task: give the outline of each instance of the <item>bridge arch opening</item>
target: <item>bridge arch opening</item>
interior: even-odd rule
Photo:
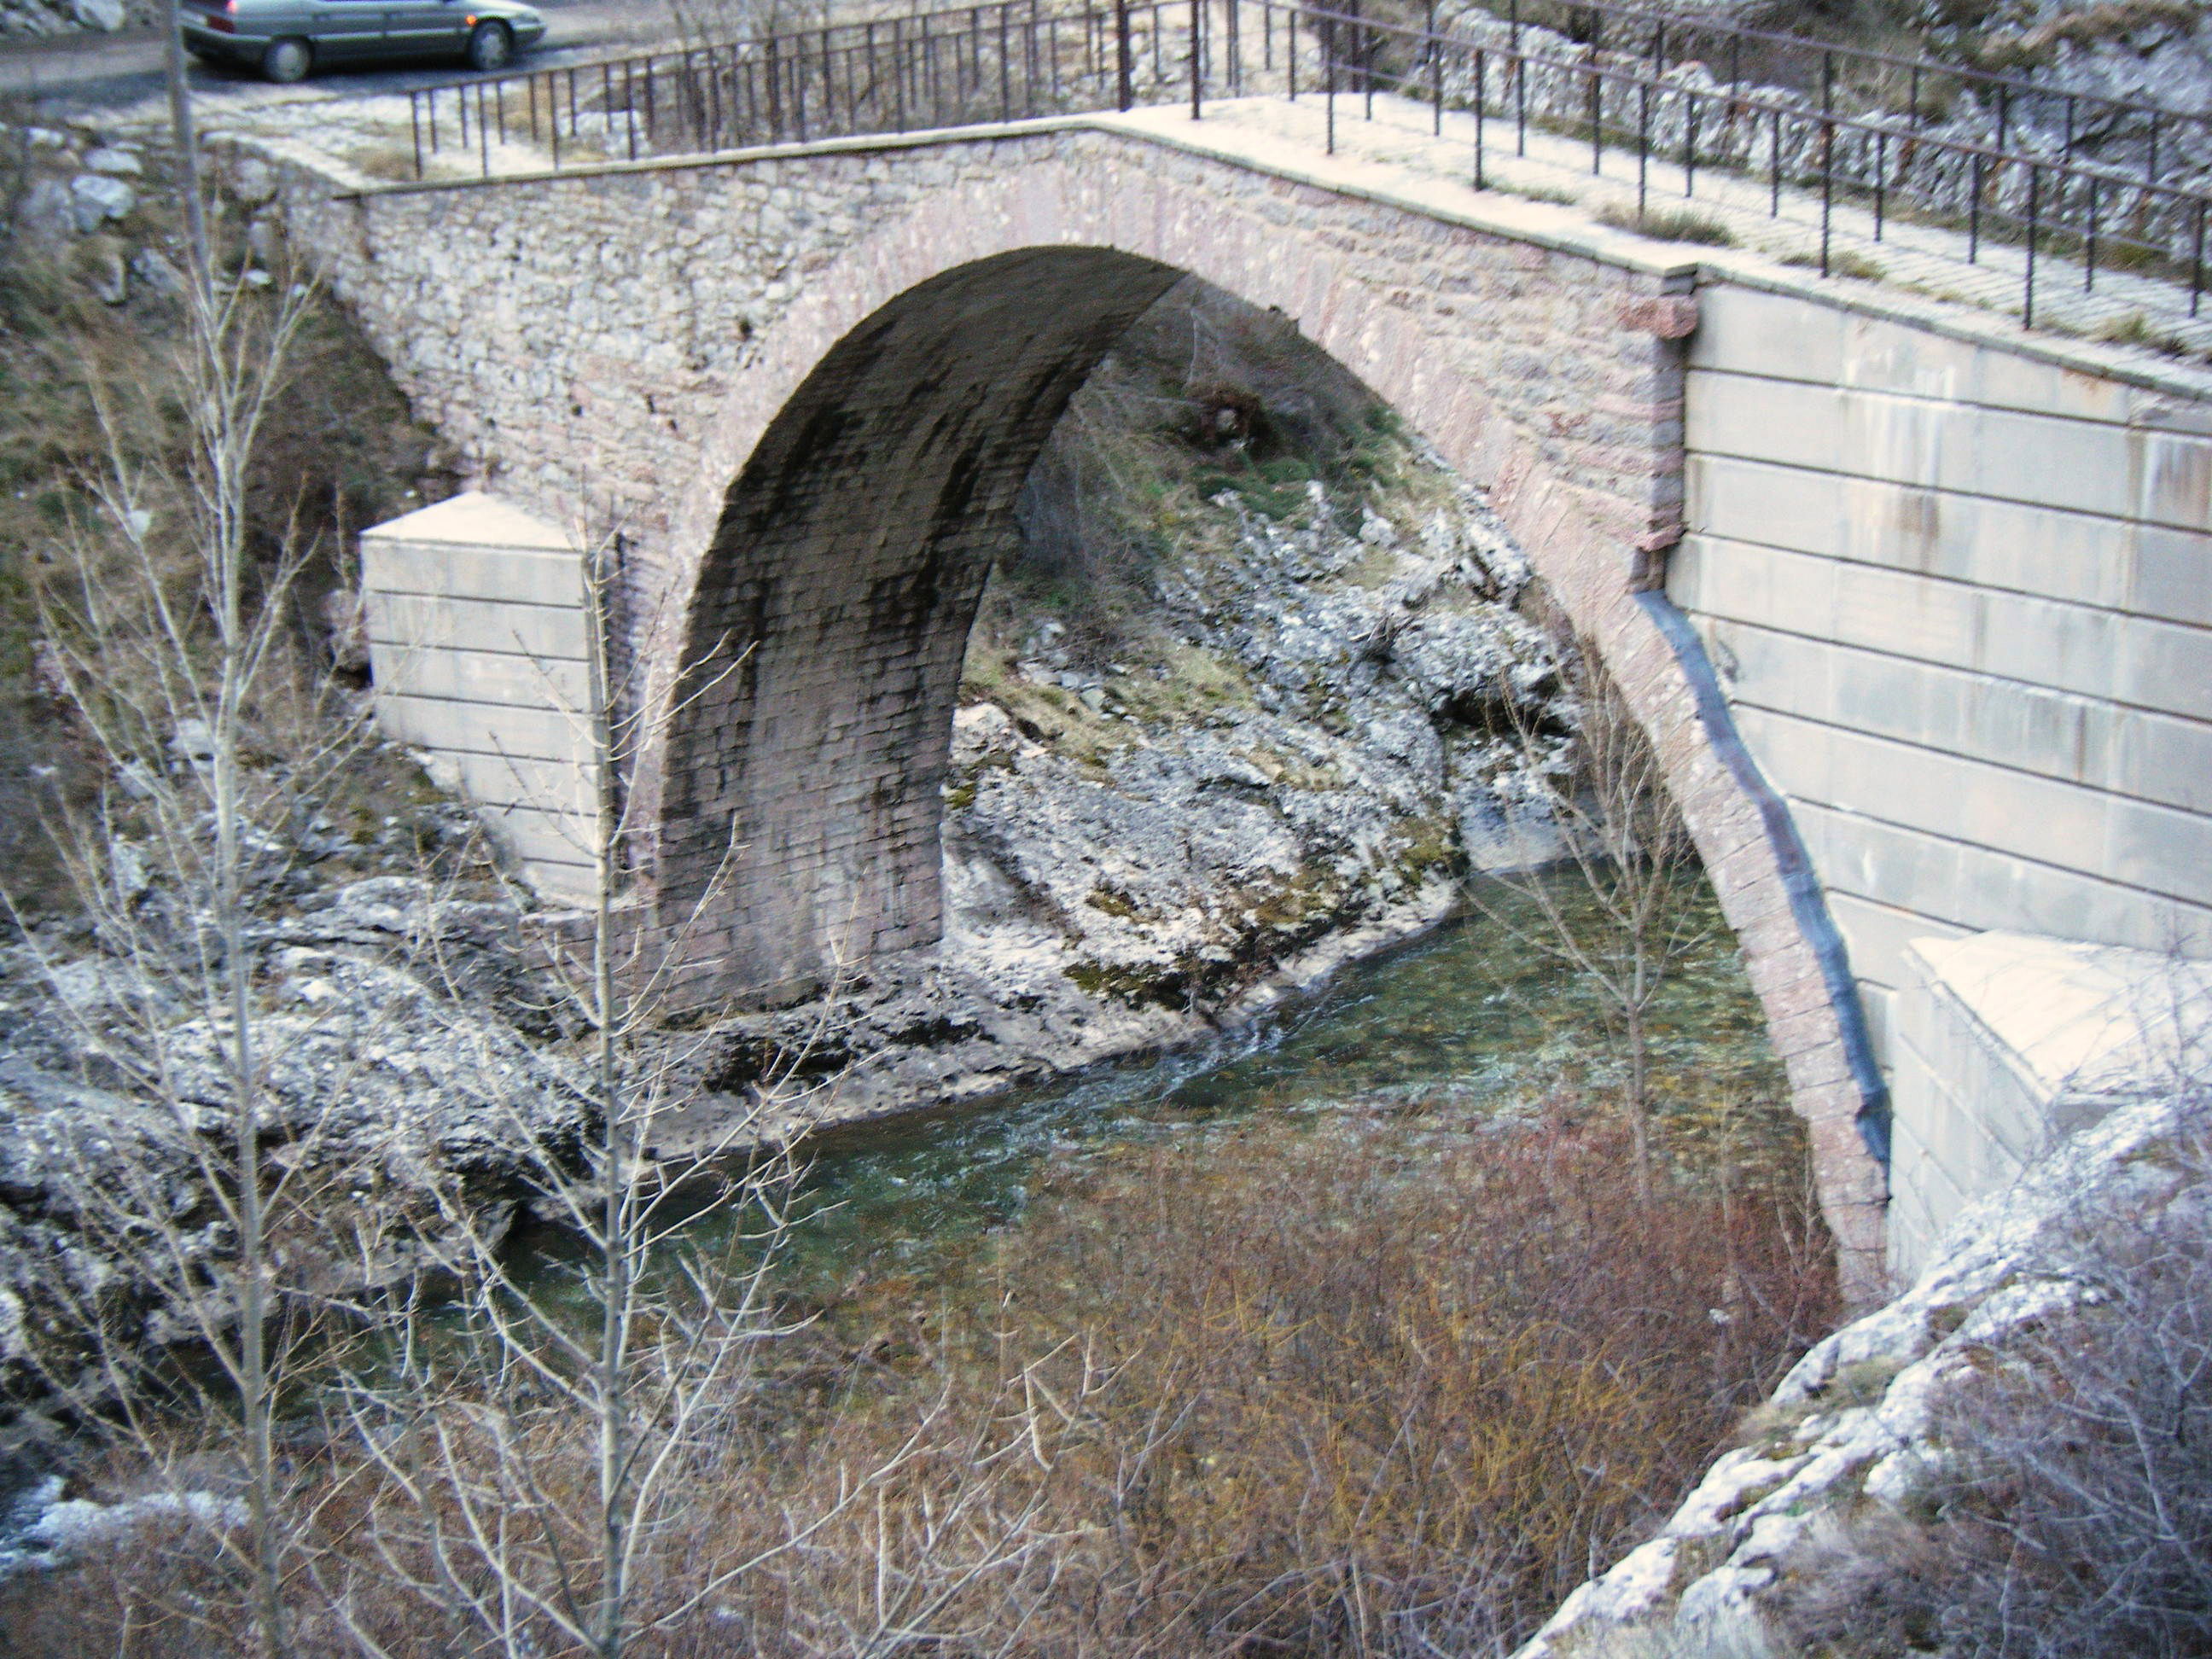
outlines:
[[[1542,362],[1504,350],[1495,387],[1436,349],[1403,313],[1376,305],[1353,267],[1235,264],[1133,233],[1110,244],[1000,246],[900,285],[892,273],[927,263],[904,233],[899,261],[848,261],[858,292],[883,298],[864,316],[826,293],[814,311],[840,319],[810,355],[788,322],[781,368],[732,397],[756,440],[690,511],[697,538],[669,573],[681,618],[653,650],[678,665],[665,703],[673,715],[638,772],[650,896],[661,928],[680,927],[679,998],[696,1007],[802,995],[843,964],[935,941],[944,927],[943,799],[967,642],[995,555],[1012,542],[1023,484],[1073,396],[1133,322],[1187,276],[1295,320],[1308,340],[1426,436],[1492,500],[1567,621],[1596,644],[1650,738],[1739,939],[1821,1161],[1830,1219],[1850,1255],[1869,1258],[1880,1204],[1854,1120],[1863,1091],[1833,1058],[1836,1020],[1755,814],[1713,750],[1698,703],[1633,589],[1654,524],[1680,509],[1665,475],[1666,404],[1622,405],[1589,389],[1594,417],[1653,439],[1655,449],[1560,449],[1559,419],[1530,428],[1518,407]],[[1577,295],[1589,313],[1587,351],[1625,381],[1680,393],[1682,301],[1637,296]]]
[[[941,927],[941,795],[965,646],[994,558],[1012,537],[1017,497],[1068,401],[1113,343],[1183,275],[1169,265],[1107,247],[1023,249],[956,267],[902,294],[837,341],[779,413],[728,489],[687,617],[676,714],[666,738],[655,878],[663,909],[696,904],[716,880],[714,937],[725,984],[769,994],[811,981],[836,963],[933,941]]]

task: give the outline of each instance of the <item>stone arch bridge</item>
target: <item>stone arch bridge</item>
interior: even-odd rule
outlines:
[[[1406,178],[1379,164],[1139,112],[443,184],[377,186],[290,143],[263,144],[240,165],[265,190],[484,491],[387,526],[364,540],[387,726],[440,755],[546,889],[580,890],[575,722],[544,705],[548,682],[587,692],[575,538],[619,532],[613,656],[641,670],[642,707],[665,716],[629,777],[642,927],[670,928],[731,860],[700,926],[664,936],[686,997],[701,1004],[799,981],[829,960],[925,943],[939,928],[939,791],[966,630],[1024,474],[1068,398],[1116,334],[1182,272],[1274,308],[1383,396],[1493,501],[1559,606],[1600,648],[1656,744],[1735,931],[1814,1146],[1828,1218],[1863,1289],[1881,1251],[1889,1087],[1942,1045],[1907,1015],[1945,991],[1925,944],[2002,932],[2154,951],[2197,937],[2212,908],[2212,377],[2150,356],[2026,334],[2006,319],[1864,283],[1828,283],[1759,257],[1649,241],[1547,204]],[[1900,1121],[1893,1251],[1903,1262],[2004,1152],[2002,1133],[1951,1145],[1943,1081],[1913,1077],[1926,1110]]]

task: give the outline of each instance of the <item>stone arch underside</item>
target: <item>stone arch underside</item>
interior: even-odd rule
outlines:
[[[697,1006],[806,981],[839,953],[857,957],[933,938],[939,902],[938,789],[968,625],[1027,466],[1084,374],[1125,325],[1185,271],[1256,306],[1276,307],[1387,401],[1490,498],[1566,617],[1598,649],[1654,743],[1739,942],[1808,1134],[1848,1289],[1863,1300],[1879,1286],[1884,1178],[1856,1122],[1864,1102],[1819,951],[1803,930],[1759,804],[1716,754],[1684,665],[1638,596],[1681,522],[1683,342],[1696,317],[1688,271],[1537,246],[1435,218],[1105,135],[1063,133],[977,146],[978,166],[939,173],[858,241],[823,262],[734,380],[691,491],[673,514],[658,572],[659,623],[638,648],[682,665],[669,731],[638,766],[635,792],[659,830],[649,859],[653,911],[672,949],[679,997]],[[688,916],[734,838],[735,850],[703,915]],[[825,190],[851,158],[817,159]]]
[[[690,611],[679,706],[667,749],[657,873],[663,907],[712,905],[726,986],[774,997],[880,952],[933,942],[941,932],[940,795],[964,647],[991,562],[1011,536],[1014,499],[1071,396],[1114,341],[1181,273],[1112,249],[1047,249],[1012,252],[954,270],[908,290],[836,343],[776,418],[729,492]]]

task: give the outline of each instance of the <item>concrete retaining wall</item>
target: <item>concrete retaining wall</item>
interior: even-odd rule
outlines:
[[[362,585],[379,725],[387,736],[422,750],[438,781],[476,805],[490,833],[527,880],[549,896],[586,900],[594,893],[596,794],[587,713],[593,705],[582,556],[566,532],[483,494],[470,493],[378,526],[361,536]]]
[[[2189,1072],[2201,1076],[2202,1048],[2212,1024],[2212,969],[2146,951],[2005,933],[1988,933],[1955,940],[1920,939],[1904,947],[1892,1036],[1893,1128],[1888,1237],[1892,1272],[1909,1281],[1931,1261],[1942,1234],[1970,1202],[2008,1188],[2051,1146],[2130,1102],[2154,1097]]]
[[[1888,1057],[1892,998],[1911,981],[1907,941],[1996,929],[2209,955],[2212,932],[2212,409],[2184,370],[2169,388],[2067,364],[2063,344],[1962,338],[1856,307],[1730,284],[1705,288],[1686,394],[1689,535],[1671,563],[1668,590],[1705,635],[1747,745],[1791,807],[1861,981],[1878,1054]]]

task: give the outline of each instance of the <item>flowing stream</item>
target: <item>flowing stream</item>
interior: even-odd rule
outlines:
[[[1498,890],[1477,911],[1340,974],[1315,995],[1200,1044],[1103,1066],[1024,1092],[824,1135],[805,1172],[775,1275],[782,1290],[805,1301],[859,1307],[940,1287],[957,1297],[967,1267],[1048,1205],[1099,1207],[1114,1161],[1166,1141],[1178,1142],[1194,1164],[1241,1158],[1258,1136],[1381,1135],[1400,1152],[1468,1139],[1500,1121],[1606,1094],[1616,1060],[1592,989],[1532,941],[1541,927],[1527,900]],[[1678,1146],[1718,1136],[1723,1156],[1758,1156],[1792,1139],[1784,1085],[1731,939],[1715,911],[1705,942],[1664,987],[1653,1017],[1655,1083]],[[590,1320],[574,1239],[542,1231],[521,1242],[517,1279],[549,1305],[574,1300],[580,1322]],[[31,1465],[0,1475],[0,1571],[18,1560],[25,1534],[60,1492],[60,1482]],[[694,1224],[693,1241],[712,1253],[728,1240],[729,1217],[712,1214]]]
[[[1543,927],[1528,900],[1499,889],[1476,911],[1339,974],[1315,995],[1201,1043],[1117,1062],[981,1103],[829,1133],[820,1139],[802,1182],[779,1276],[791,1291],[830,1299],[860,1282],[891,1279],[927,1285],[1041,1203],[1085,1203],[1091,1177],[1139,1145],[1179,1139],[1193,1160],[1235,1156],[1253,1134],[1382,1133],[1402,1146],[1468,1137],[1503,1118],[1538,1113],[1551,1101],[1605,1092],[1618,1062],[1592,989],[1534,942]],[[1653,1017],[1655,1082],[1680,1143],[1786,1118],[1786,1087],[1729,933],[1714,909],[1705,941],[1664,986]],[[568,1247],[540,1240],[550,1270]]]

